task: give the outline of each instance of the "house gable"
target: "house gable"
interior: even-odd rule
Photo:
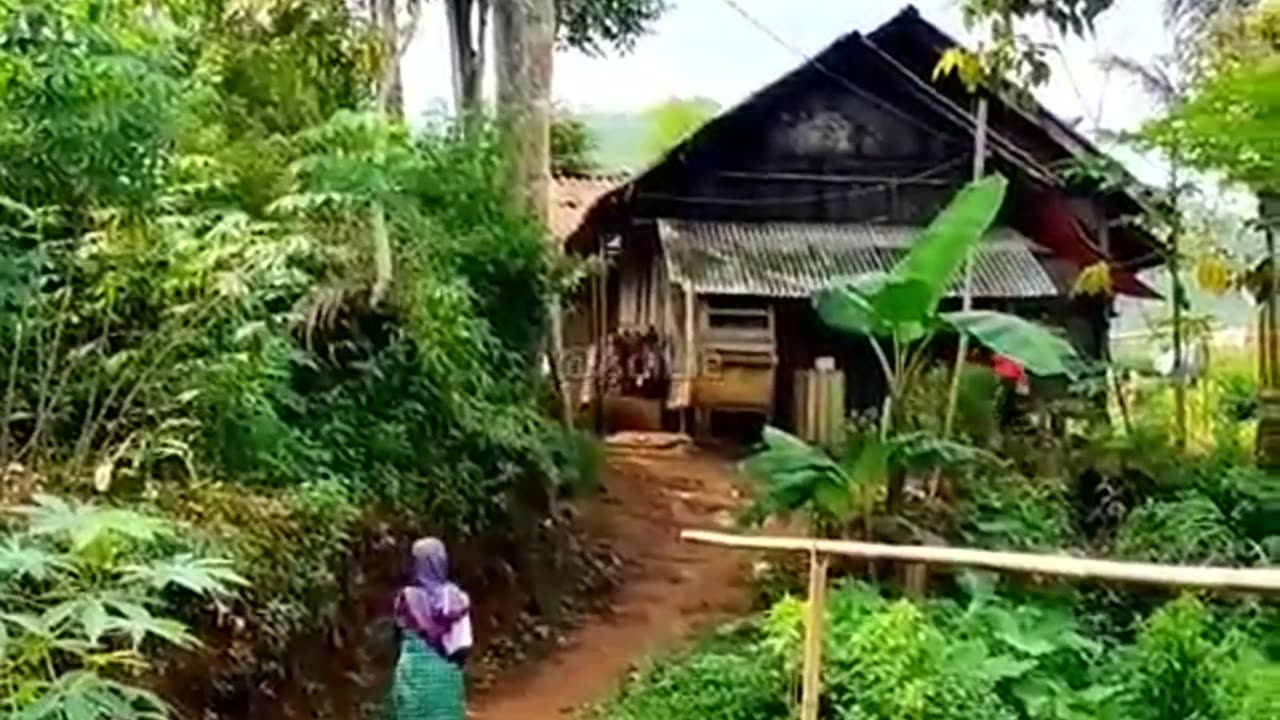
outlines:
[[[1158,265],[1164,260],[1164,248],[1150,233],[1121,219],[1149,214],[1156,204],[1149,189],[1122,170],[1118,188],[1102,191],[1095,187],[1077,187],[1077,205],[1081,205],[1080,219],[1089,229],[1094,241],[1123,266],[1132,270]],[[990,107],[990,124],[994,131],[1013,141],[1041,166],[1059,175],[1077,160],[1106,158],[1104,153],[1070,124],[1046,109],[1033,98],[1010,99],[1007,95],[993,98]],[[944,51],[960,43],[922,17],[914,6],[907,6],[893,18],[869,34],[868,39],[915,77],[930,84],[936,94],[955,103],[971,104],[974,96],[955,75],[934,79],[934,70]]]
[[[813,61],[793,71],[702,128],[635,181],[627,197],[634,217],[773,221],[923,223],[933,216],[968,175],[969,144],[964,129],[945,117],[887,101],[865,77],[883,63],[856,32],[842,39]]]

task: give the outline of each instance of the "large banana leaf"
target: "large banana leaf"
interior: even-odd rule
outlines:
[[[928,305],[931,290],[924,282],[915,278],[873,273],[842,282],[819,291],[814,295],[813,302],[818,314],[828,326],[848,332],[870,336],[891,336],[903,341],[911,341],[923,336],[926,324],[920,309]]]
[[[1008,464],[1004,460],[982,448],[962,442],[946,439],[924,431],[917,431],[893,436],[888,442],[890,449],[890,460],[893,465],[911,471],[922,471],[943,468],[955,469],[965,467],[998,467]]]
[[[746,474],[758,482],[760,487],[753,507],[749,510],[747,520],[751,522],[759,522],[770,516],[783,515],[802,509],[811,510],[835,519],[845,518],[850,511],[853,480],[844,469],[823,451],[784,431],[773,427],[766,427],[763,433],[764,449],[744,461],[743,468]]]
[[[1010,314],[985,310],[972,310],[940,314],[942,321],[959,333],[965,334],[994,352],[1016,361],[1033,374],[1045,376],[1064,375],[1074,378],[1085,364],[1071,344],[1044,326]]]
[[[882,273],[873,273],[828,286],[813,295],[813,304],[823,322],[833,328],[847,332],[870,336],[888,335],[892,332],[887,320],[876,306],[873,299],[883,287],[887,277]]]
[[[960,270],[969,251],[983,238],[994,221],[1003,203],[1007,188],[1007,179],[997,174],[993,174],[965,186],[915,239],[909,252],[893,269],[891,276],[916,278],[928,287],[927,304],[919,310],[919,320],[933,314],[956,273]]]
[[[889,274],[874,273],[837,283],[815,294],[813,302],[820,316],[829,326],[852,333],[873,336],[891,336],[902,342],[911,342],[924,336],[950,283],[970,250],[986,233],[1003,203],[1007,181],[999,175],[993,175],[964,187],[941,213],[918,235],[907,254]]]

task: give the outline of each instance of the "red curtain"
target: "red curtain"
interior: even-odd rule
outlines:
[[[1034,239],[1057,256],[1070,261],[1079,269],[1109,258],[1090,240],[1085,229],[1064,196],[1057,192],[1049,191],[1043,194],[1038,205],[1038,233]],[[1112,288],[1115,293],[1142,298],[1160,298],[1159,294],[1140,280],[1133,272],[1118,268],[1113,265],[1111,269]]]

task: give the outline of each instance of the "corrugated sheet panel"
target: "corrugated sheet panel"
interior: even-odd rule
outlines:
[[[904,255],[920,228],[895,225],[859,224],[707,222],[660,219],[659,230],[672,282],[692,284],[701,293],[787,297],[804,297],[840,278],[888,270]],[[973,283],[975,296],[991,298],[1037,298],[1061,294],[1030,240],[1013,230],[999,227],[991,234],[975,256]],[[950,295],[960,295],[962,278],[951,287]]]

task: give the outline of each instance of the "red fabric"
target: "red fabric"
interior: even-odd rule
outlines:
[[[1089,239],[1079,221],[1063,196],[1056,192],[1051,191],[1044,193],[1039,204],[1037,240],[1055,255],[1071,262],[1081,269],[1097,262],[1108,259]],[[1159,294],[1140,280],[1133,272],[1112,266],[1112,286],[1115,293],[1142,298],[1160,298]]]
[[[1001,378],[1016,383],[1024,382],[1027,378],[1023,367],[1014,361],[1004,356],[996,355],[992,361],[991,367],[995,374]]]

